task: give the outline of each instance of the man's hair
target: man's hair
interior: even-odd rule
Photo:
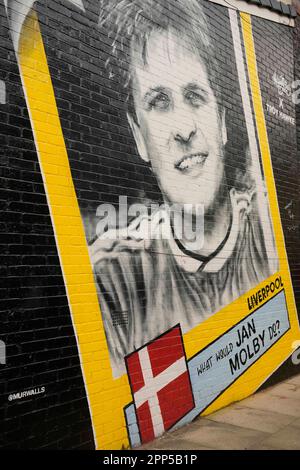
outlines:
[[[106,65],[110,78],[117,80],[124,90],[128,111],[136,121],[136,117],[133,100],[133,73],[131,61],[133,48],[139,51],[144,65],[147,65],[147,49],[150,36],[154,31],[163,33],[168,32],[174,33],[176,37],[185,42],[185,46],[196,55],[198,55],[200,59],[205,65],[211,87],[214,92],[219,105],[221,104],[221,98],[215,78],[217,75],[216,70],[218,66],[209,33],[209,29],[204,11],[198,0],[154,0],[100,0],[100,5],[99,27],[107,27],[108,35],[111,39],[111,54],[106,61]]]
[[[250,174],[248,143],[245,125],[242,119],[236,119],[236,115],[243,116],[239,89],[231,88],[235,82],[231,78],[233,72],[230,53],[226,51],[227,60],[224,60],[224,53],[217,43],[217,38],[209,34],[210,27],[206,18],[212,14],[209,1],[207,6],[201,4],[202,0],[100,0],[99,28],[105,42],[105,49],[107,56],[105,64],[111,81],[115,83],[114,90],[118,89],[119,93],[118,107],[124,108],[131,116],[137,122],[133,96],[134,86],[134,71],[132,66],[133,50],[139,53],[143,64],[147,64],[147,50],[150,37],[153,32],[172,33],[181,40],[183,45],[195,54],[205,66],[209,82],[217,101],[220,116],[225,101],[230,93],[237,98],[235,109],[239,109],[238,114],[227,117],[227,123],[228,141],[225,147],[225,171],[228,185],[239,190],[244,190],[253,187],[253,180]],[[219,81],[226,84],[225,98],[219,87]],[[230,105],[227,114],[231,114]]]

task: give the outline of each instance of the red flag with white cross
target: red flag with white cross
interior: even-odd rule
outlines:
[[[194,400],[185,354],[180,326],[178,325],[173,328],[125,358],[131,389],[136,410],[137,419],[142,444],[148,442],[169,429],[195,407]]]

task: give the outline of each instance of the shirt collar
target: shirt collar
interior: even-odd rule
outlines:
[[[238,192],[233,187],[230,191],[230,198],[232,209],[232,221],[229,232],[226,237],[226,241],[215,254],[213,257],[208,257],[206,261],[202,261],[193,256],[192,252],[187,253],[182,251],[172,236],[170,239],[170,247],[173,254],[178,265],[187,272],[194,273],[199,270],[212,273],[217,272],[221,269],[232,254],[237,241],[240,229],[240,214],[242,210],[246,211],[248,213],[251,209],[251,203],[252,193],[244,192]]]

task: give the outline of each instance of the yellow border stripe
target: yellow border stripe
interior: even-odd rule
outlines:
[[[288,311],[296,321],[295,325],[299,326],[298,318],[295,303],[293,290],[289,268],[286,250],[278,203],[275,183],[269,145],[261,94],[258,75],[254,41],[252,31],[252,25],[250,15],[244,13],[240,13],[245,49],[247,65],[253,105],[260,148],[263,164],[269,198],[271,215],[273,223],[280,265],[280,270],[284,272],[285,276],[285,281],[288,281],[289,285],[286,289],[288,302]]]
[[[53,225],[71,313],[91,415],[95,440],[97,448],[106,449],[125,447],[129,446],[123,411],[123,407],[131,401],[131,395],[127,375],[115,381],[112,377],[108,350],[102,320],[84,229],[73,183],[67,154],[41,34],[36,13],[32,12],[25,22],[20,39],[18,55],[19,66],[32,126]]]

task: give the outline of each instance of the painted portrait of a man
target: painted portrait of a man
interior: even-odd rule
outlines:
[[[247,144],[243,155],[236,162],[228,150],[227,116],[218,76],[218,66],[210,36],[209,24],[200,2],[196,0],[179,0],[174,3],[174,16],[166,14],[163,0],[121,0],[112,7],[111,2],[102,2],[100,24],[115,31],[113,47],[114,64],[107,64],[111,76],[118,71],[127,94],[127,120],[135,142],[138,155],[149,167],[156,180],[165,205],[150,215],[140,214],[123,229],[114,231],[115,237],[109,229],[90,244],[90,255],[93,266],[114,376],[120,376],[125,370],[124,357],[177,324],[185,333],[242,295],[275,272],[277,268],[277,258],[268,256],[274,247],[273,235],[267,239],[258,207],[265,201],[259,200],[256,185],[256,176]],[[190,213],[191,225],[197,214],[194,208],[200,205],[203,211],[203,236],[198,246],[183,235],[178,238],[175,222],[166,208],[174,204],[184,206]],[[143,237],[150,223],[152,237]],[[171,233],[170,237],[158,236],[165,233]]]

